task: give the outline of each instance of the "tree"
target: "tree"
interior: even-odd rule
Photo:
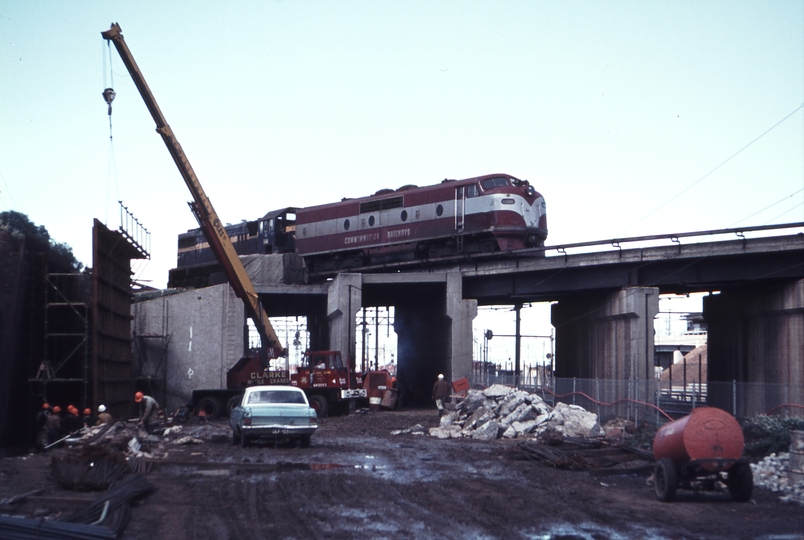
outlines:
[[[28,216],[22,213],[14,211],[5,211],[0,213],[0,227],[10,232],[19,234],[24,236],[28,242],[38,245],[38,249],[49,249],[51,253],[57,256],[62,262],[67,264],[74,271],[79,271],[83,268],[83,264],[77,260],[72,251],[72,249],[67,243],[58,243],[51,239],[47,229],[43,226],[38,226],[31,221]]]

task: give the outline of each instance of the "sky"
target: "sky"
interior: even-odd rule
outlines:
[[[0,0],[0,211],[15,210],[48,229],[53,239],[70,244],[79,260],[90,267],[93,217],[115,230],[120,224],[119,199],[151,233],[150,260],[133,264],[136,279],[163,288],[176,259],[177,235],[197,226],[186,204],[191,198],[117,52],[100,37],[113,21],[120,24],[131,52],[223,222],[254,219],[276,208],[322,204],[409,184],[425,185],[503,171],[531,182],[546,199],[550,244],[804,221],[804,1],[440,1],[359,1],[125,2]],[[102,90],[113,86],[112,140]]]

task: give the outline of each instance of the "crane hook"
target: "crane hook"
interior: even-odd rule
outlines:
[[[108,106],[108,115],[111,116],[112,112],[112,103],[116,95],[115,91],[111,88],[106,88],[102,94]]]

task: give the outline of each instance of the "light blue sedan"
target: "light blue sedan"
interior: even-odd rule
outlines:
[[[309,447],[312,435],[318,427],[316,411],[310,407],[305,393],[295,386],[254,386],[246,388],[240,404],[231,411],[230,420],[233,436],[233,444],[240,444],[244,447],[257,438],[269,438],[274,440],[287,439],[298,439],[303,448]]]

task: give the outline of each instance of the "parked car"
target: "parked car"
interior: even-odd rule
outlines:
[[[302,447],[309,447],[311,438],[317,427],[317,412],[310,406],[304,391],[291,386],[254,386],[246,388],[239,406],[233,409],[229,420],[233,434],[233,444],[240,444],[244,447],[257,438],[283,439],[298,439]]]

